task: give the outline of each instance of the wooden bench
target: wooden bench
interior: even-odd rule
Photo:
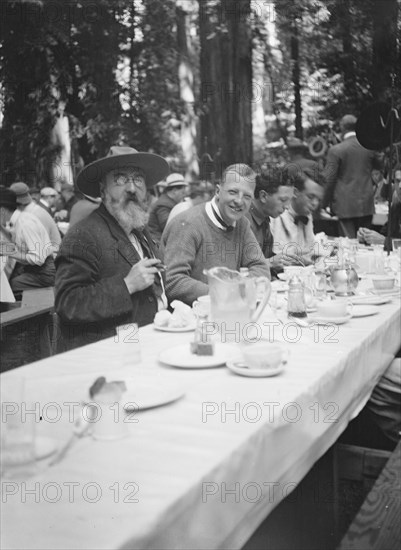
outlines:
[[[42,357],[47,357],[53,355],[54,325],[55,321],[54,304],[54,290],[53,287],[43,288],[27,290],[23,292],[20,308],[16,303],[7,311],[0,312],[0,335],[2,340],[9,334],[7,328],[17,324],[29,322],[37,322],[39,330],[39,344]]]
[[[400,547],[401,543],[401,441],[400,441],[385,466],[365,500],[361,508],[340,544],[337,550],[392,550]]]

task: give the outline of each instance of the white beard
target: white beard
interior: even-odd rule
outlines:
[[[118,201],[113,200],[111,197],[106,195],[103,201],[106,208],[110,213],[118,222],[126,233],[128,236],[132,231],[134,229],[142,229],[147,222],[148,216],[146,211],[141,205],[130,200],[122,199]]]

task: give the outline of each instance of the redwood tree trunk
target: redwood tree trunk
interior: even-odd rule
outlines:
[[[219,3],[202,0],[199,4],[200,10],[199,15],[201,54],[201,132],[202,154],[209,153],[214,159],[217,178],[227,165],[240,162],[252,164],[252,51],[250,21],[250,0],[223,0]]]
[[[397,0],[374,0],[373,9],[373,51],[372,84],[372,92],[375,99],[383,101],[389,99],[391,87],[391,74],[397,72],[397,27],[398,5]],[[398,66],[398,72],[400,75],[400,70]]]
[[[291,40],[291,56],[293,65],[292,68],[292,79],[294,87],[295,118],[295,136],[303,140],[302,113],[301,91],[300,76],[299,46],[298,28],[295,20],[292,27]]]

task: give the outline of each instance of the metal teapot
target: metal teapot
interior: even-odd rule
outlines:
[[[348,263],[343,263],[345,264],[332,266],[330,269],[331,274],[330,277],[331,284],[337,296],[349,296],[353,295],[355,290],[357,287],[359,282],[358,275],[355,269]]]

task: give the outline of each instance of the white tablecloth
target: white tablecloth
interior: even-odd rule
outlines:
[[[9,282],[4,271],[6,266],[7,260],[7,256],[0,256],[0,296],[2,302],[15,302],[15,298],[10,286]]]
[[[26,375],[29,398],[40,401],[43,419],[36,432],[64,441],[72,431],[64,402],[80,400],[95,377],[105,375],[109,380],[131,377],[157,385],[179,385],[187,392],[183,398],[167,406],[137,412],[133,419],[139,422],[128,424],[130,436],[115,442],[94,441],[91,437],[79,440],[60,463],[50,468],[42,460],[38,475],[18,484],[3,481],[2,528],[2,548],[91,548],[179,549],[184,548],[240,548],[269,512],[286,496],[333,443],[366,402],[375,384],[401,345],[399,297],[382,306],[376,316],[351,320],[337,329],[286,327],[286,339],[299,340],[289,344],[290,358],[283,374],[270,378],[246,378],[234,375],[226,367],[204,370],[183,370],[161,365],[156,359],[161,350],[191,340],[192,334],[170,334],[157,332],[150,325],[140,330],[142,362],[134,365],[120,357],[119,346],[111,339],[38,362],[5,374],[2,378]],[[48,421],[57,410],[50,402],[60,403],[62,417],[53,422]],[[275,336],[283,338],[283,327],[275,327]]]

